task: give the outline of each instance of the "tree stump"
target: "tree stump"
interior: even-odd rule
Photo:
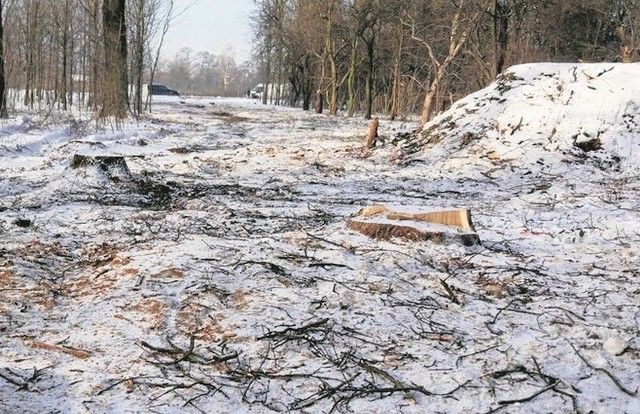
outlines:
[[[366,149],[370,149],[376,145],[376,141],[378,137],[378,132],[379,120],[376,116],[375,118],[373,118],[369,126],[368,133],[368,137],[365,146]]]
[[[449,240],[461,243],[466,246],[477,245],[481,243],[471,220],[470,209],[461,209],[415,212],[408,212],[394,211],[384,206],[377,205],[362,209],[357,215],[348,221],[347,227],[375,239],[382,240],[389,240],[397,238],[415,241],[431,241],[437,243],[443,243]]]
[[[75,169],[95,169],[99,175],[103,175],[110,180],[115,182],[132,180],[133,177],[123,156],[100,156],[75,154],[70,163],[70,168]]]

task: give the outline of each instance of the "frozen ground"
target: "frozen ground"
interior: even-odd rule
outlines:
[[[385,143],[370,152],[362,151],[367,122],[257,104],[253,101],[211,98],[159,103],[149,118],[118,131],[66,119],[23,115],[0,124],[0,413],[264,413],[268,412],[439,413],[638,413],[640,378],[640,90],[638,65],[566,65],[516,66],[496,84],[465,99],[434,120],[422,134],[407,134],[415,125],[380,121]],[[483,245],[471,247],[405,241],[379,242],[346,229],[346,220],[364,206],[375,204],[407,205],[407,209],[469,207]]]

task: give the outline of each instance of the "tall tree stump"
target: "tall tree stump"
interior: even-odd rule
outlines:
[[[370,149],[376,145],[376,141],[378,137],[378,132],[379,120],[377,117],[373,118],[369,125],[367,140],[365,145],[365,149]]]

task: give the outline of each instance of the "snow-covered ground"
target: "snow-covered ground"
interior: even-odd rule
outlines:
[[[379,120],[385,144],[363,152],[367,121],[306,113],[298,109],[264,106],[251,100],[211,98],[158,103],[152,116],[118,130],[60,116],[24,115],[0,122],[0,413],[260,413],[264,412],[445,413],[640,413],[640,98],[640,65],[537,64],[513,67],[491,87],[467,97],[433,120],[423,133],[406,138],[415,124]],[[408,210],[469,207],[482,244],[478,246],[373,240],[347,229],[346,221],[363,207],[374,204],[406,206]]]

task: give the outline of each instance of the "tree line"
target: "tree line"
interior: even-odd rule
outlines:
[[[240,64],[235,61],[233,50],[228,48],[218,55],[205,51],[195,51],[188,47],[183,47],[173,58],[160,62],[156,74],[156,78],[159,82],[164,83],[183,93],[193,95],[220,96],[244,96],[251,87],[255,86],[256,80],[255,70],[251,61]]]
[[[175,13],[173,0],[0,0],[0,116],[5,116],[8,104],[18,102],[29,108],[58,108],[66,111],[72,104],[105,116],[121,118],[142,113],[146,105],[143,85],[159,79],[186,93],[241,95],[254,83],[254,66],[258,71],[261,84],[286,85],[290,104],[335,114],[342,108],[349,117],[359,110],[369,119],[374,111],[395,118],[418,113],[422,123],[463,96],[486,85],[511,64],[538,61],[635,61],[640,12],[637,0],[584,0],[573,2],[558,0],[256,0],[253,20],[255,37],[253,62],[238,67],[228,53],[216,55],[184,48],[171,61],[160,62],[160,49]]]
[[[0,116],[7,116],[7,107],[20,105],[32,109],[55,109],[66,110],[73,106],[89,111],[93,111],[101,117],[114,117],[118,119],[140,115],[149,104],[144,85],[158,81],[175,82],[182,93],[246,94],[246,88],[254,81],[248,68],[238,67],[230,56],[217,56],[201,51],[195,60],[188,52],[181,52],[171,61],[162,63],[160,55],[162,44],[174,18],[185,10],[177,10],[173,0],[0,0]]]
[[[0,92],[4,92],[2,100],[4,110],[10,102],[18,102],[30,109],[55,108],[66,110],[73,104],[98,112],[102,116],[113,116],[120,118],[141,113],[143,104],[142,86],[157,64],[159,48],[167,31],[173,11],[173,0],[0,0],[3,54],[0,64]]]
[[[635,0],[341,0],[256,0],[255,22],[256,54],[263,84],[290,84],[291,104],[322,112],[325,107],[331,115],[343,107],[349,117],[358,109],[369,119],[373,112],[386,113],[392,118],[418,113],[422,123],[427,122],[434,112],[444,109],[457,99],[490,83],[507,67],[514,64],[537,61],[612,61],[631,62],[635,60],[640,10]]]

